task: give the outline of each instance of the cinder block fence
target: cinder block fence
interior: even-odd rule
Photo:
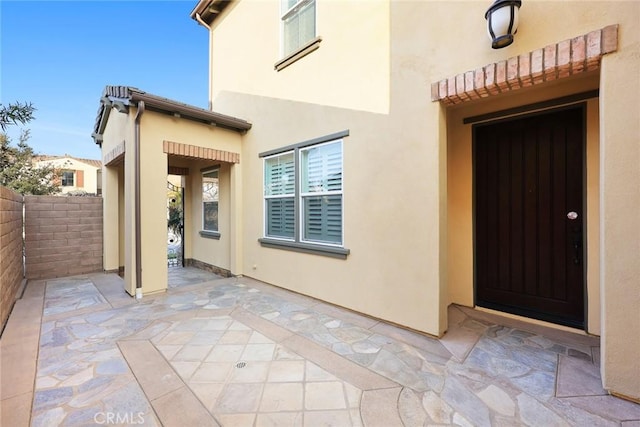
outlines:
[[[23,196],[4,187],[0,187],[0,329],[5,323],[10,313],[23,279],[23,242],[22,238],[23,222]]]
[[[0,331],[5,325],[25,279],[45,279],[83,274],[103,270],[102,197],[39,196],[23,196],[4,187],[0,187]]]
[[[69,276],[102,270],[102,197],[34,196],[25,196],[25,235],[26,279],[39,279]]]

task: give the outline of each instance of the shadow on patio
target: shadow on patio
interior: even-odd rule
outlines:
[[[639,426],[640,406],[608,395],[602,388],[599,373],[599,339],[529,324],[456,306],[449,307],[449,332],[441,341],[247,278],[221,279],[216,275],[196,271],[187,286],[172,287],[165,293],[137,301],[124,293],[120,277],[112,274],[94,274],[28,283],[24,296],[16,304],[1,340],[2,376],[2,426],[76,426],[102,424],[250,426],[255,425],[413,426],[434,424],[467,426],[514,425]]]

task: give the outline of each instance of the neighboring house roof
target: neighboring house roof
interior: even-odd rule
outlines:
[[[251,123],[231,116],[225,115],[148,93],[136,88],[127,86],[106,86],[101,99],[92,136],[97,144],[101,145],[103,133],[112,107],[116,108],[119,112],[128,112],[130,106],[137,106],[138,101],[144,101],[145,109],[172,115],[199,122],[206,123],[240,132],[245,132],[251,128]]]
[[[190,14],[191,18],[201,23],[200,19],[208,24],[210,24],[231,1],[229,0],[199,0],[198,4],[195,7]]]
[[[48,161],[62,159],[72,159],[86,164],[97,168],[101,168],[103,163],[99,160],[79,158],[68,155],[61,156],[47,155],[41,155],[39,156],[35,156],[34,159],[37,162]]]

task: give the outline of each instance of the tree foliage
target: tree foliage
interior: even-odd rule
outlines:
[[[5,106],[0,103],[0,126],[4,133],[9,125],[15,125],[19,123],[25,124],[33,119],[33,112],[35,111],[35,107],[30,103],[23,103],[18,102],[14,103],[10,103]]]
[[[30,103],[18,103],[8,104],[7,106],[0,104],[0,126],[2,130],[0,134],[0,185],[10,188],[21,194],[44,195],[58,193],[60,189],[57,184],[59,171],[51,166],[40,166],[35,164],[33,150],[27,143],[29,136],[29,131],[25,130],[21,133],[17,146],[12,146],[11,138],[4,132],[9,125],[15,125],[19,123],[25,124],[33,119],[33,113],[35,109]]]
[[[58,193],[60,189],[56,183],[58,180],[59,171],[52,166],[47,165],[39,166],[34,163],[34,154],[33,150],[27,143],[29,136],[29,131],[23,131],[16,147],[12,146],[10,138],[5,133],[0,133],[0,185],[10,188],[21,194],[40,195],[46,195]]]

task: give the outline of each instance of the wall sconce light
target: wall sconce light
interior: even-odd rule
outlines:
[[[488,33],[492,40],[492,49],[498,49],[503,48],[510,45],[514,39],[513,35],[517,32],[519,11],[522,1],[520,0],[496,0],[489,8],[485,14],[485,18],[487,22]]]

